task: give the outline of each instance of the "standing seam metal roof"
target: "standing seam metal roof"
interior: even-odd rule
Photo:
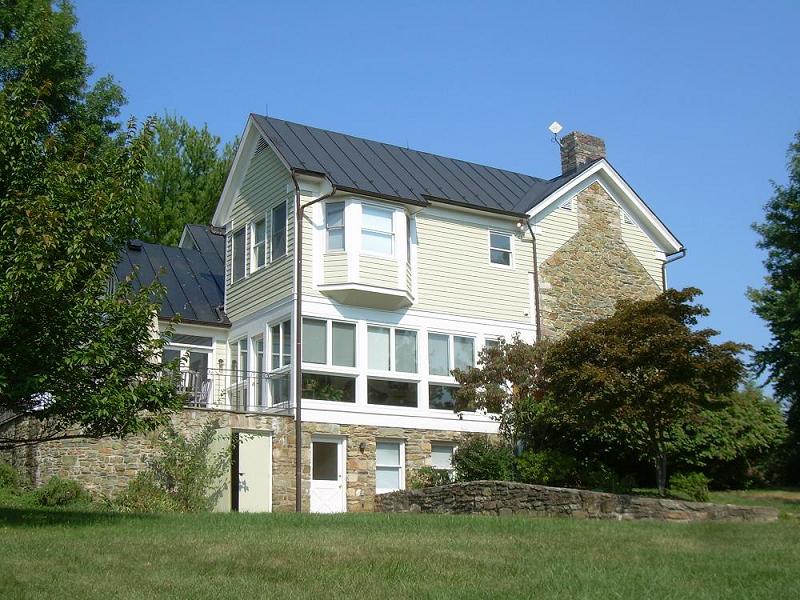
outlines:
[[[269,117],[253,114],[255,123],[291,168],[327,176],[336,187],[381,197],[396,198],[423,205],[432,200],[456,203],[481,209],[520,215],[531,209],[549,194],[592,164],[586,165],[579,171],[547,180],[528,175],[374,141]]]

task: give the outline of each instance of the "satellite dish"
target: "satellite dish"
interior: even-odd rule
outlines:
[[[549,131],[555,135],[557,135],[563,128],[559,122],[555,121],[548,127]]]

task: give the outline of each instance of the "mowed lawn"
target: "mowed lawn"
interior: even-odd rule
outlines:
[[[775,523],[704,523],[608,522],[541,518],[358,514],[328,516],[283,514],[123,515],[112,513],[0,507],[0,598],[229,598],[238,600],[257,598],[528,598],[789,599],[800,598],[800,518],[786,517]]]

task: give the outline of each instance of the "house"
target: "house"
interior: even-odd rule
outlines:
[[[610,314],[618,298],[650,298],[666,287],[665,264],[684,254],[683,246],[607,160],[603,140],[575,131],[560,140],[562,173],[545,179],[251,114],[210,227],[188,225],[177,249],[131,242],[117,272],[121,278],[139,264],[137,278],[148,283],[161,268],[168,293],[159,321],[164,329],[173,315],[181,316],[164,358],[182,360],[180,383],[187,393],[187,409],[177,420],[189,427],[213,416],[236,438],[231,483],[219,502],[220,510],[294,510],[298,477],[303,511],[328,512],[372,509],[375,494],[403,488],[410,471],[424,465],[450,469],[453,450],[464,433],[496,434],[498,425],[489,414],[453,411],[454,369],[476,365],[480,350],[502,338],[557,336],[582,323]],[[298,430],[301,437],[301,461],[296,461]],[[83,452],[84,464],[97,454]]]

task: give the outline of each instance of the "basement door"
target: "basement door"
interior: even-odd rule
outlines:
[[[262,432],[240,431],[235,434],[238,439],[233,448],[232,473],[232,509],[241,512],[271,512],[271,452],[272,440],[271,435]]]
[[[310,489],[310,511],[316,513],[334,513],[346,511],[345,494],[345,440],[333,438],[316,438],[312,440],[311,451],[312,474]]]

